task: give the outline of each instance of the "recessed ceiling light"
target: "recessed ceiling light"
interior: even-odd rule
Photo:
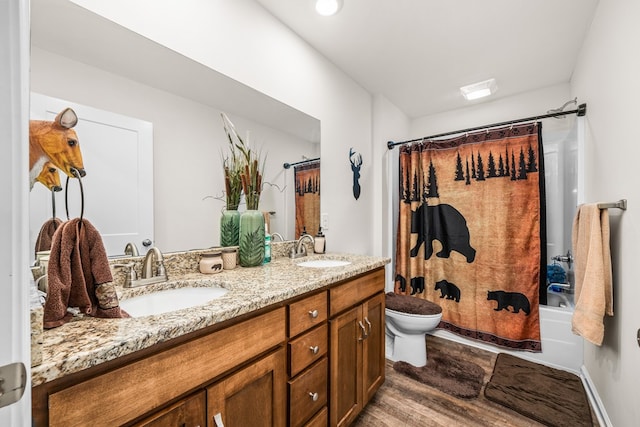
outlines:
[[[497,89],[497,85],[495,79],[491,79],[476,83],[461,87],[460,90],[465,99],[469,100],[473,100],[488,96],[494,93]]]
[[[343,4],[343,0],[315,0],[315,8],[317,13],[323,16],[330,16],[336,14],[341,8]]]

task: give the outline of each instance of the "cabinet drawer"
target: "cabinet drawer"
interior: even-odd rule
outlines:
[[[309,329],[326,321],[327,317],[327,296],[326,292],[322,292],[289,305],[289,337],[293,337]]]
[[[194,427],[206,425],[206,418],[205,414],[206,408],[206,400],[205,391],[203,390],[190,397],[179,402],[166,409],[161,411],[134,425],[136,427],[152,427],[173,426]]]
[[[336,287],[329,289],[330,301],[330,315],[333,316],[338,313],[361,302],[371,296],[379,292],[384,291],[385,282],[384,273],[384,269],[381,268],[370,273],[365,274]]]
[[[314,417],[305,424],[304,423],[304,427],[327,427],[328,423],[328,410],[325,406],[321,411],[317,413]]]
[[[328,327],[326,323],[308,332],[289,342],[288,347],[290,357],[289,374],[292,377],[296,375],[314,362],[322,357],[327,353],[328,343]]]
[[[301,374],[293,380],[289,381],[290,425],[293,427],[299,427],[321,408],[326,405],[327,399],[327,385],[328,363],[326,356],[308,370]]]
[[[208,381],[233,369],[251,358],[279,345],[285,341],[285,307],[274,310],[131,363],[49,395],[49,426],[85,425],[90,418],[94,427],[121,425],[142,415],[153,408],[159,408],[167,402],[200,386]],[[113,388],[117,383],[117,392],[104,392]]]

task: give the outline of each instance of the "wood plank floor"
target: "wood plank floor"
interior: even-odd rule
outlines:
[[[438,427],[467,426],[506,427],[538,427],[543,425],[507,408],[487,400],[484,396],[484,386],[478,398],[466,400],[454,397],[398,373],[392,368],[393,362],[387,360],[386,373],[386,381],[354,423],[353,427]],[[478,364],[485,370],[485,385],[490,379],[497,354],[437,337],[427,336],[427,349],[438,347],[444,352]],[[594,416],[593,427],[599,426]]]

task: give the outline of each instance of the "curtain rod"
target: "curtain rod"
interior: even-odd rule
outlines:
[[[284,163],[283,166],[285,169],[289,169],[292,165],[293,166],[301,164],[308,163],[321,160],[320,159],[319,157],[317,158],[309,159],[293,163]]]
[[[438,138],[451,135],[463,133],[490,128],[509,125],[519,123],[531,121],[535,121],[546,118],[562,116],[573,114],[577,114],[577,116],[582,116],[586,115],[586,103],[579,105],[577,109],[573,110],[554,112],[541,115],[518,119],[480,126],[455,131],[447,132],[429,136],[400,142],[388,141],[387,146],[389,150],[393,149],[395,146],[432,139]]]

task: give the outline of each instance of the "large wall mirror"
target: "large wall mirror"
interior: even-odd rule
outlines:
[[[220,117],[222,111],[227,113],[242,136],[266,155],[264,189],[259,209],[271,212],[271,229],[289,239],[295,238],[295,200],[294,169],[285,169],[282,164],[298,162],[306,158],[318,158],[320,154],[320,124],[318,120],[80,7],[66,0],[31,0],[32,29],[31,92],[78,106],[80,122],[93,120],[82,116],[82,110],[104,113],[149,124],[152,130],[152,151],[140,157],[151,157],[152,176],[141,175],[135,160],[122,154],[123,139],[118,133],[98,132],[106,141],[100,141],[100,149],[109,156],[88,154],[85,163],[85,217],[99,229],[126,234],[109,223],[100,224],[91,218],[92,200],[100,199],[100,212],[109,219],[109,209],[119,221],[134,213],[135,201],[118,199],[124,186],[138,184],[139,180],[151,179],[153,191],[152,199],[153,244],[166,252],[204,248],[219,245],[219,217],[224,208],[223,193],[222,155],[227,143]],[[44,207],[40,215],[32,215],[31,236],[36,236],[51,204],[51,194],[35,188],[30,198],[39,197]],[[81,147],[97,140],[91,133],[84,135],[80,126],[78,132]],[[56,199],[58,217],[64,220],[64,190]],[[107,184],[111,191],[92,190],[91,180]],[[125,248],[119,243],[108,249],[110,255],[121,255]],[[78,192],[76,182],[70,182],[70,191]],[[134,241],[142,252],[141,241]]]

